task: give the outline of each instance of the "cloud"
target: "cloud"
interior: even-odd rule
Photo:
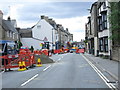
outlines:
[[[78,41],[78,42],[82,40],[80,39],[85,39],[85,32],[80,33],[76,32],[72,32],[74,36],[73,35],[73,39],[74,41]]]
[[[61,2],[52,2],[50,3],[28,3],[23,5],[25,6],[21,7],[20,7],[17,9],[18,13],[17,13],[19,16],[19,21],[20,19],[23,20],[27,20],[25,21],[29,20],[30,21],[37,20],[40,15],[48,15],[49,17],[60,18],[70,18],[80,16],[86,15],[88,14],[87,9],[90,7],[91,3],[87,2],[88,3],[84,2],[63,2],[65,3]]]
[[[25,2],[24,3],[37,2],[35,3],[42,2],[94,2],[98,0],[2,0],[1,3],[5,3],[8,2],[6,3],[10,2],[8,3],[14,2],[21,3]],[[116,1],[117,1],[119,0],[114,0]],[[104,0],[100,0],[102,1]],[[109,1],[110,1],[111,0],[109,0]],[[113,1],[113,0],[112,0],[112,1]]]
[[[65,27],[63,28],[68,28],[70,32],[70,33],[74,34],[73,38],[74,36],[74,40],[79,41],[80,41],[80,40],[85,38],[85,24],[87,21],[87,17],[89,16],[82,16],[80,17],[69,18],[63,19],[55,19],[56,23],[61,24]]]
[[[4,13],[4,17],[7,18],[10,12],[12,19],[16,19],[17,21],[18,26],[22,28],[33,27],[31,26],[35,25],[40,18],[41,15],[45,15],[49,17],[49,18],[53,18],[57,23],[57,24],[61,24],[65,27],[63,28],[69,28],[70,33],[73,33],[74,35],[74,40],[79,41],[82,39],[84,39],[84,36],[85,24],[87,21],[87,15],[90,13],[86,10],[91,7],[92,2],[60,2],[39,2],[38,0],[38,3],[31,0],[30,2],[26,1],[25,2],[21,1],[21,2],[18,0],[18,2],[12,1],[6,4],[5,3],[0,5],[0,9],[1,7]],[[9,9],[8,6],[11,6],[11,10],[9,13]],[[27,2],[29,3],[24,3]],[[4,0],[6,1],[8,0]]]

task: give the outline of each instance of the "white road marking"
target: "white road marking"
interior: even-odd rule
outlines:
[[[60,58],[59,58],[58,61],[62,59]]]
[[[47,69],[51,67],[51,65],[50,65],[44,69],[42,70],[44,71],[48,70]]]
[[[112,89],[112,88],[116,89],[116,87],[112,84],[107,82],[109,82],[109,80],[100,72],[102,71],[98,70],[98,68],[89,61],[86,57],[82,55],[84,58],[90,65],[96,72],[106,84],[107,85],[109,86],[108,87]]]
[[[23,86],[25,85],[34,79],[39,75],[37,74],[35,75],[31,78],[22,84],[20,85]]]
[[[0,71],[0,74],[2,74],[6,71],[2,71],[1,73]]]

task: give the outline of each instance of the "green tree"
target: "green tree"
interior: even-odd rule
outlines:
[[[109,17],[109,21],[110,21],[112,36],[111,34],[110,39],[114,40],[113,41],[113,45],[120,45],[120,39],[119,41],[120,37],[120,1],[118,2],[110,2],[110,8],[111,12]]]

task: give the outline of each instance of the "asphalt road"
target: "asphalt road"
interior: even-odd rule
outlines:
[[[69,54],[65,54],[55,55],[50,58],[53,58],[56,62],[52,64],[44,64],[43,67],[35,67],[35,68],[20,72],[16,70],[10,72],[6,72],[2,74],[2,87],[5,88],[109,88],[107,84],[101,78],[96,72],[85,59],[82,55],[73,53],[67,53]]]

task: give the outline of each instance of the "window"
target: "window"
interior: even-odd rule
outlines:
[[[100,38],[99,41],[99,47],[101,52],[103,52],[103,38]]]
[[[105,29],[107,29],[107,13],[105,12],[103,13],[102,14],[102,27],[103,31]]]
[[[98,10],[99,10],[99,16],[101,12],[101,10],[100,6]]]
[[[99,17],[98,22],[99,27],[99,31],[103,30],[102,29],[102,19],[103,18]]]
[[[38,29],[41,28],[41,25],[38,25],[37,27]]]
[[[103,2],[103,9],[106,9],[106,2]]]
[[[104,52],[102,51],[107,52],[108,52],[108,37],[103,37],[105,38],[100,38],[99,41],[99,47],[101,52]]]
[[[18,34],[16,34],[16,38],[18,39]]]
[[[10,33],[9,35],[9,31],[7,31],[7,37],[9,37]]]
[[[10,35],[11,38],[13,36],[13,32],[9,31]]]
[[[13,33],[13,39],[15,39],[15,33]]]
[[[108,37],[105,37],[104,40],[104,51],[107,52],[108,52]]]

